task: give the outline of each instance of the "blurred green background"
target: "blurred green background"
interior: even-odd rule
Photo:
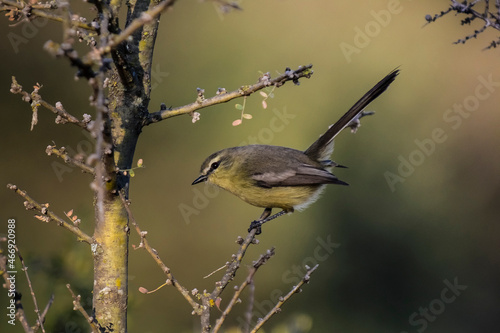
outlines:
[[[160,103],[175,107],[195,101],[197,87],[205,88],[205,96],[212,96],[219,86],[230,90],[256,82],[260,72],[282,73],[286,68],[313,63],[314,75],[297,86],[290,84],[276,90],[265,111],[261,106],[262,97],[256,94],[247,100],[246,111],[254,116],[236,128],[230,124],[240,116],[234,105],[240,100],[202,110],[200,122],[193,124],[188,116],[178,117],[144,128],[135,156],[143,159],[147,168],[137,170],[130,191],[134,215],[177,279],[189,289],[212,290],[220,272],[207,279],[202,278],[228,261],[237,248],[234,241],[262,211],[222,191],[189,184],[197,177],[201,162],[213,151],[255,140],[262,143],[305,149],[378,80],[399,65],[402,72],[390,89],[369,107],[376,115],[365,119],[356,135],[345,132],[337,138],[334,160],[349,167],[335,172],[349,187],[329,186],[320,200],[304,212],[283,217],[265,226],[259,245],[250,247],[246,259],[247,264],[274,245],[277,253],[256,277],[255,319],[269,310],[271,301],[290,290],[304,271],[303,265],[321,264],[301,294],[295,295],[265,327],[265,332],[496,332],[500,323],[499,255],[500,143],[499,131],[500,62],[498,50],[482,51],[499,34],[489,30],[464,45],[451,44],[480,26],[462,27],[453,13],[426,27],[425,15],[438,13],[449,5],[449,1],[258,1],[240,1],[243,10],[224,15],[212,2],[180,1],[162,17],[155,55],[151,112],[159,110]],[[43,109],[39,113],[39,124],[30,132],[31,108],[9,91],[12,74],[28,91],[39,81],[43,98],[53,104],[59,100],[72,115],[95,114],[87,102],[91,91],[84,80],[76,81],[66,59],[54,59],[42,49],[46,40],[62,40],[59,24],[42,22],[39,27],[12,26],[2,18],[0,40],[0,124],[2,133],[0,169],[1,233],[7,233],[7,218],[17,219],[17,241],[27,264],[41,308],[53,292],[56,298],[46,322],[47,332],[88,332],[82,317],[74,311],[65,283],[81,294],[84,307],[91,309],[92,259],[88,245],[75,242],[75,237],[52,223],[45,225],[23,209],[22,199],[4,187],[8,183],[16,184],[40,202],[49,202],[51,209],[60,215],[72,209],[82,220],[82,228],[90,233],[93,225],[91,178],[75,169],[61,169],[61,161],[44,153],[46,145],[54,143],[79,152],[90,152],[92,142],[75,126],[54,124],[54,115]],[[164,288],[149,296],[137,292],[140,286],[152,289],[164,282],[165,277],[145,251],[130,251],[129,332],[198,332],[199,318],[191,315],[190,307],[174,288]],[[21,325],[9,326],[5,315],[6,291],[0,291],[0,331],[21,332]],[[35,320],[25,278],[19,273],[16,278],[30,320]],[[227,323],[227,332],[236,332],[247,304],[237,306]],[[222,306],[231,298],[231,290],[225,290]],[[236,279],[240,282],[248,270],[243,266]],[[75,4],[74,11],[85,13],[85,5]],[[139,244],[138,236],[132,232],[130,244]],[[182,216],[182,209],[189,209],[194,214]],[[365,39],[358,31],[369,31]]]

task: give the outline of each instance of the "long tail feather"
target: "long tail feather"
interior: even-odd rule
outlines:
[[[372,88],[345,113],[335,124],[305,151],[305,154],[311,158],[317,160],[324,159],[328,159],[329,156],[324,156],[328,146],[331,144],[336,135],[342,131],[366,106],[383,93],[394,80],[399,73],[399,69],[395,69],[380,81]]]

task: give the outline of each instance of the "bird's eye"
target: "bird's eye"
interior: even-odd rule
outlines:
[[[219,162],[213,162],[211,165],[211,170],[214,170],[218,168],[219,166]]]

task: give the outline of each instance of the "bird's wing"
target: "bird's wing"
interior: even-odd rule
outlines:
[[[303,164],[295,169],[288,169],[282,172],[276,173],[278,172],[254,173],[252,176],[258,186],[268,188],[286,186],[305,186],[309,185],[332,184],[348,185],[348,184],[340,180],[334,175],[326,170],[307,164]]]

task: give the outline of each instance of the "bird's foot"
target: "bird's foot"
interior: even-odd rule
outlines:
[[[256,233],[254,234],[258,235],[262,233],[262,227],[261,229],[262,224],[262,220],[254,220],[253,223],[252,221],[248,230],[248,232],[250,232],[254,229],[256,229]]]

